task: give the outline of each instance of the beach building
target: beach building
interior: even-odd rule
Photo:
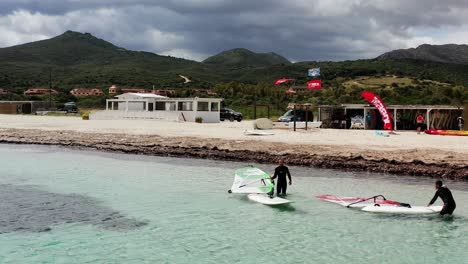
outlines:
[[[194,122],[198,118],[202,118],[204,123],[216,123],[220,122],[220,110],[221,98],[171,98],[164,96],[148,93],[127,93],[115,96],[115,99],[106,99],[106,110],[90,114],[90,119],[153,119]]]
[[[0,89],[0,95],[6,95],[10,94],[10,91],[4,89]]]
[[[175,94],[175,90],[171,89],[157,89],[147,90],[143,88],[121,88],[116,85],[112,85],[109,89],[109,95],[115,95],[125,93],[150,93],[158,95],[166,96],[170,96]]]
[[[103,96],[105,95],[103,91],[101,89],[91,88],[76,88],[72,90],[69,93],[76,97],[97,96]]]
[[[112,85],[109,89],[108,91],[109,95],[115,95],[125,93],[146,93],[147,91],[143,88],[121,88],[116,85]]]
[[[0,101],[0,114],[31,114],[36,112],[37,111],[45,110],[47,109],[54,108],[55,106],[53,102],[41,101]]]
[[[46,95],[50,94],[55,95],[59,94],[59,92],[53,89],[43,88],[30,88],[24,92],[24,95]]]
[[[198,95],[217,96],[217,93],[210,89],[193,89],[193,92]]]
[[[310,91],[307,86],[293,86],[287,91],[290,91],[290,93],[301,93],[310,92]]]
[[[175,94],[175,90],[163,89],[154,89],[149,92],[150,93],[163,96],[171,96]]]
[[[426,128],[445,129],[458,129],[457,124],[457,117],[461,116],[463,112],[463,107],[450,106],[446,105],[387,105],[388,110],[392,116],[393,125],[395,130],[411,130],[416,129],[416,118],[418,114],[422,114],[425,122]],[[379,112],[375,107],[368,104],[342,104],[340,105],[322,105],[318,106],[318,121],[322,121],[322,128],[352,128],[375,129],[383,129],[383,123]]]

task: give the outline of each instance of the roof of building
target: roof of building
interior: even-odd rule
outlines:
[[[128,95],[135,96],[143,98],[168,98],[168,97],[155,94],[149,93],[123,93],[125,94],[118,95],[115,97],[120,97]]]

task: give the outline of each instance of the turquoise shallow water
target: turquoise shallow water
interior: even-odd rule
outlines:
[[[336,194],[358,196],[384,194],[389,198],[417,205],[425,205],[433,195],[432,179],[404,178],[292,167],[294,185],[288,189],[293,205],[285,208],[273,208],[251,202],[241,195],[228,194],[235,168],[248,164],[199,160],[164,158],[80,151],[49,147],[0,145],[0,209],[0,263],[428,263],[468,263],[468,211],[465,206],[468,202],[468,184],[448,182],[458,204],[455,216],[447,219],[436,216],[385,216],[348,209],[314,199],[317,194]],[[257,165],[269,172],[273,166]]]

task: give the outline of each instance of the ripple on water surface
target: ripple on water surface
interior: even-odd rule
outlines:
[[[375,175],[292,167],[293,185],[288,187],[289,197],[294,203],[288,207],[273,208],[251,202],[242,195],[228,194],[235,168],[248,164],[202,160],[180,159],[66,150],[62,148],[0,145],[0,263],[267,263],[422,263],[467,263],[468,233],[467,184],[451,182],[447,183],[452,190],[458,205],[454,218],[441,218],[437,216],[425,216],[379,215],[345,208],[315,199],[314,195],[331,194],[355,196],[369,196],[382,193],[388,198],[424,206],[434,194],[433,179],[402,178],[385,175]],[[273,168],[269,165],[257,165],[270,173]]]

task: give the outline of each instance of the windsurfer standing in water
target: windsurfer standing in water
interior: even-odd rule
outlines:
[[[287,166],[284,165],[284,160],[280,159],[278,163],[279,166],[275,168],[274,176],[270,178],[273,180],[277,178],[278,178],[277,185],[277,196],[286,196],[287,182],[286,176],[288,176],[289,180],[289,185],[293,184],[292,183],[291,175]]]
[[[456,204],[453,198],[451,191],[444,185],[443,185],[442,181],[438,180],[437,180],[435,184],[435,189],[437,190],[433,198],[429,203],[428,206],[431,206],[436,200],[439,196],[441,198],[444,204],[442,209],[440,213],[440,215],[444,215],[446,214],[451,215],[455,209],[456,208]]]

